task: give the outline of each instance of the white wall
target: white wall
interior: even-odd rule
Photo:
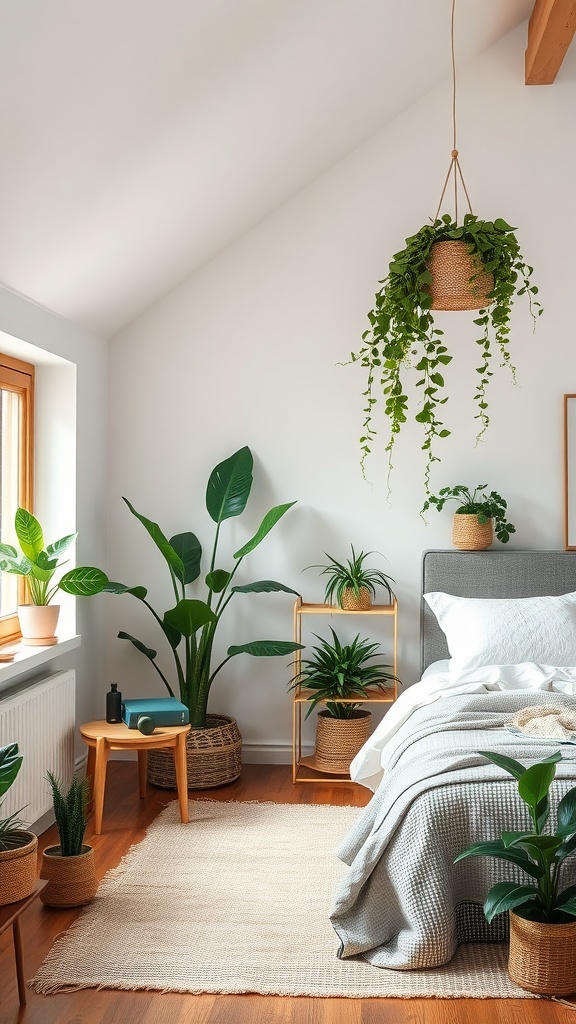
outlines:
[[[204,488],[212,466],[245,443],[255,452],[256,474],[252,508],[223,530],[231,551],[251,534],[268,506],[297,497],[298,504],[248,562],[244,581],[270,576],[301,590],[306,600],[321,600],[322,584],[314,570],[303,572],[305,566],[323,561],[323,550],[345,558],[350,546],[381,551],[388,561],[377,561],[396,579],[400,610],[400,675],[408,685],[418,676],[419,575],[422,550],[450,546],[451,515],[433,512],[426,525],[420,516],[424,463],[419,430],[409,422],[397,443],[391,502],[387,502],[385,458],[381,450],[368,462],[369,484],[362,479],[359,464],[364,378],[361,368],[339,365],[359,343],[377,285],[393,252],[435,212],[452,147],[449,82],[410,109],[155,306],[114,340],[111,348],[109,573],[125,582],[147,584],[163,611],[171,601],[160,558],[121,502],[122,493],[169,534],[192,528],[206,544],[213,535],[204,507]],[[519,385],[498,371],[490,384],[491,429],[476,448],[473,394],[476,358],[470,314],[438,314],[455,357],[447,373],[451,395],[444,419],[453,436],[443,443],[431,485],[487,483],[506,497],[516,532],[511,547],[558,548],[563,546],[562,395],[576,389],[572,300],[576,286],[572,234],[576,219],[574,113],[576,94],[576,53],[571,54],[553,88],[528,88],[523,85],[525,26],[459,74],[459,146],[462,166],[475,212],[485,218],[504,217],[515,226],[546,310],[533,336],[527,310],[518,299],[511,338]],[[237,657],[214,689],[210,709],[237,715],[248,759],[281,757],[290,741],[291,717],[286,660],[259,662]],[[109,598],[107,640],[108,672],[130,696],[159,692],[147,663],[114,635],[123,627],[153,644],[158,636],[128,598]],[[222,646],[262,636],[291,637],[292,599],[275,595],[239,598],[222,631]],[[387,435],[382,421],[382,449]]]
[[[103,566],[106,560],[105,554],[107,407],[107,343],[14,293],[0,287],[0,349],[37,364],[37,386],[35,506],[50,541],[77,529],[76,563]],[[102,642],[106,596],[76,601],[76,628],[82,637],[81,647],[51,663],[53,672],[70,667],[76,670],[76,713],[77,723],[103,716],[104,706],[101,692],[105,685],[104,652]],[[85,753],[84,743],[77,741],[76,756]]]

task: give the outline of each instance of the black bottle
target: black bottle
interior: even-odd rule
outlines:
[[[121,708],[122,698],[121,692],[118,691],[116,683],[112,683],[110,692],[107,693],[106,698],[106,721],[109,723],[120,723],[122,720]]]

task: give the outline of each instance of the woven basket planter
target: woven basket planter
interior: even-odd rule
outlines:
[[[370,735],[372,715],[370,711],[356,710],[351,719],[336,719],[326,711],[319,711],[317,719],[315,750],[316,765],[319,770],[329,773],[337,774],[348,773],[351,762]]]
[[[550,924],[527,920],[522,918],[512,911],[510,915],[510,949],[508,971],[511,979],[522,988],[534,993],[544,995],[569,995],[576,992],[576,921],[564,924]]]
[[[462,550],[484,550],[490,547],[493,541],[493,519],[481,525],[476,514],[455,513],[453,521],[452,542],[455,547]]]
[[[350,611],[364,611],[369,609],[372,603],[370,590],[366,587],[361,586],[357,594],[352,587],[345,588],[342,593],[341,602],[342,609]]]
[[[60,845],[47,847],[43,852],[40,877],[48,880],[48,884],[39,897],[45,905],[55,907],[72,907],[84,905],[92,901],[98,889],[93,848],[87,845],[82,846],[82,852],[78,855],[62,857]]]
[[[482,271],[483,265],[477,252],[470,253],[468,243],[457,240],[449,240],[433,243],[427,267],[433,277],[428,289],[432,297],[432,309],[455,311],[480,309],[489,306],[492,300],[488,296],[494,287],[493,274]]]
[[[38,840],[36,835],[23,829],[22,834],[22,846],[0,852],[0,907],[28,897],[34,890],[37,879],[36,871],[37,867],[37,852]]]
[[[192,790],[213,788],[231,783],[240,776],[242,765],[241,755],[242,749],[242,738],[235,719],[225,715],[209,714],[207,718],[207,727],[203,729],[193,727],[186,739],[187,755],[188,789]],[[147,779],[149,783],[161,788],[177,789],[174,762],[171,751],[161,749],[148,751]]]

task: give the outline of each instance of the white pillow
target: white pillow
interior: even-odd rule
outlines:
[[[527,662],[562,667],[576,666],[576,592],[563,595],[512,599],[481,599],[456,597],[442,592],[434,592],[423,595],[446,637],[451,659],[450,671],[460,673],[486,665],[507,665]]]

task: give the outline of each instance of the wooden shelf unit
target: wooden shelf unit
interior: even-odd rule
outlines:
[[[311,700],[313,693],[300,685],[293,690],[292,767],[292,784],[303,782],[324,782],[329,783],[350,782],[350,773],[328,773],[316,767],[315,755],[302,756],[302,707]],[[309,615],[340,616],[386,616],[392,618],[392,673],[397,677],[397,602],[395,598],[391,604],[372,605],[370,609],[363,611],[352,611],[328,604],[306,603],[298,596],[294,606],[294,641],[302,644],[302,618]],[[398,697],[398,684],[396,681],[384,691],[375,689],[373,694],[361,700],[354,698],[342,698],[330,702],[349,703],[369,703],[392,704]],[[302,651],[296,650],[294,657],[294,676],[298,675],[301,669]]]

